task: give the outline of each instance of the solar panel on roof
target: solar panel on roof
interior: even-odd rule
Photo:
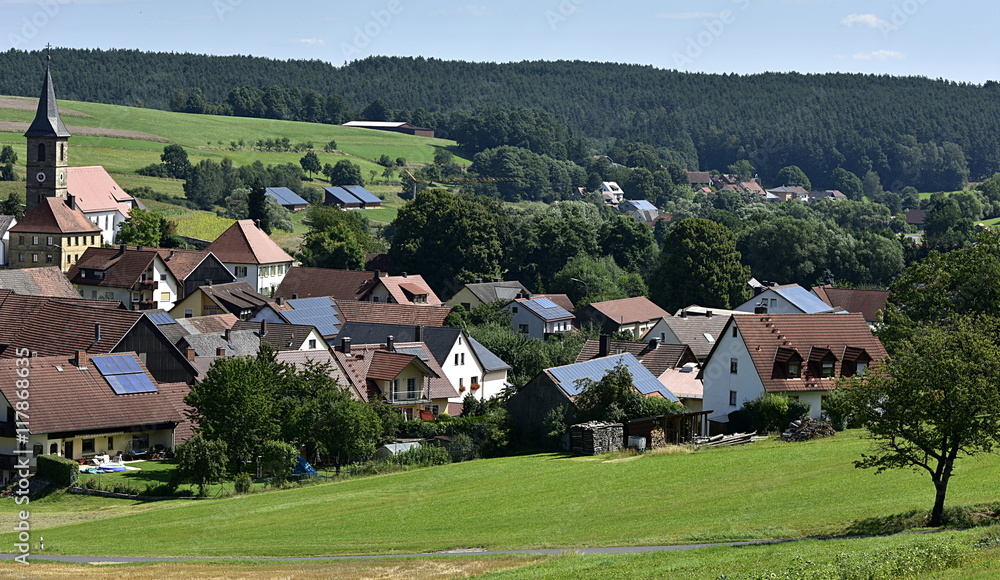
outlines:
[[[381,199],[371,193],[361,186],[355,185],[348,186],[341,186],[357,198],[366,204],[371,203],[381,203]]]
[[[292,310],[282,311],[282,315],[289,323],[315,326],[322,336],[327,336],[337,334],[336,326],[340,324],[340,322],[332,308],[329,307],[321,308],[300,308]]]
[[[118,354],[116,355],[103,355],[90,357],[98,370],[106,379],[116,394],[127,394],[147,392],[156,392],[158,390],[131,355]]]
[[[362,202],[349,192],[341,187],[328,187],[323,189],[332,195],[339,203],[347,205],[354,205],[359,204]]]
[[[544,308],[555,308],[558,306],[550,300],[546,298],[535,298],[534,302]]]
[[[132,356],[121,354],[116,355],[104,355],[90,357],[102,375],[106,376],[119,374],[136,373],[141,373],[142,370]]]
[[[331,298],[327,297],[312,297],[310,298],[299,298],[286,300],[286,304],[295,309],[305,308],[326,307],[332,310],[333,302]]]
[[[176,323],[176,320],[167,313],[165,312],[155,312],[151,313],[146,313],[146,314],[154,324],[159,325],[171,324]]]

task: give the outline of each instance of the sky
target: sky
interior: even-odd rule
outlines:
[[[746,74],[770,71],[843,72],[921,76],[976,83],[999,78],[1000,42],[996,33],[1000,2],[993,0],[641,0],[611,2],[596,0],[423,1],[409,0],[358,0],[351,2],[241,0],[0,0],[0,34],[10,48],[37,50],[47,45],[74,48],[119,48],[221,55],[244,54],[280,59],[318,59],[336,65],[373,55],[418,56],[481,62],[507,62],[529,60],[575,60],[633,63],[687,71]]]

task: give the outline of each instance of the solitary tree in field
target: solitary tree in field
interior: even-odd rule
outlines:
[[[303,170],[309,173],[311,178],[314,173],[322,172],[322,167],[319,159],[316,153],[312,151],[308,151],[300,160],[300,164]]]
[[[930,521],[931,526],[941,525],[947,489],[958,459],[994,450],[1000,443],[1000,353],[996,338],[1000,332],[1000,319],[980,316],[962,316],[940,323],[915,325],[909,339],[899,341],[894,355],[862,375],[843,379],[845,391],[875,443],[873,451],[854,464],[861,468],[874,468],[879,473],[889,469],[910,468],[929,473],[935,488],[935,498]]]

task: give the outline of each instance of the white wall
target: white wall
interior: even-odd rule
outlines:
[[[803,311],[775,292],[769,289],[754,297],[734,309],[741,312],[746,312],[753,313],[757,304],[766,299],[768,308],[768,314],[781,314],[790,313],[799,314]]]
[[[527,334],[533,338],[543,339],[546,330],[544,321],[516,301],[504,307],[504,309],[512,312],[512,328],[513,332],[520,332],[520,325],[527,325],[528,330]]]
[[[713,410],[708,419],[714,420],[740,408],[744,402],[755,399],[764,392],[763,384],[754,366],[748,350],[737,330],[737,338],[732,336],[734,325],[732,318],[717,343],[714,351],[704,365],[703,376],[704,393],[703,406],[704,410]],[[736,406],[730,405],[730,391],[737,391]],[[731,359],[737,360],[737,373],[731,373]]]
[[[119,211],[115,210],[110,211],[92,212],[86,214],[86,217],[101,228],[102,242],[110,244],[115,244],[115,236],[125,218]]]

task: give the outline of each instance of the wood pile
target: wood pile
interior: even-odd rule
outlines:
[[[651,429],[650,436],[650,449],[656,449],[664,447],[667,445],[666,438],[663,429],[659,427]]]
[[[708,437],[699,437],[694,440],[695,445],[712,446],[728,446],[745,444],[768,439],[765,437],[756,436],[756,431],[748,433],[738,433],[730,435],[719,435]]]
[[[823,421],[809,418],[804,418],[806,419],[793,421],[785,431],[781,434],[781,439],[785,441],[804,441],[832,436],[837,433],[830,424]]]
[[[620,423],[608,423],[596,421],[578,424],[570,426],[571,450],[575,455],[598,455],[622,449],[624,441],[624,426]]]

